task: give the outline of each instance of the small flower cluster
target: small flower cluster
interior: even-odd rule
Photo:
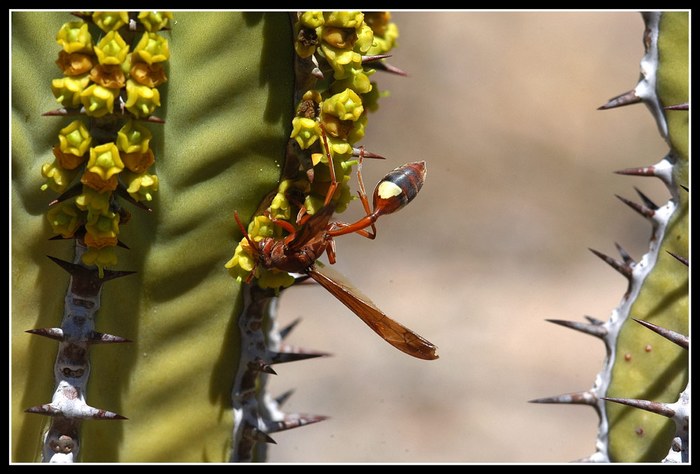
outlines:
[[[105,267],[116,266],[117,260],[114,249],[118,241],[119,225],[126,220],[127,213],[116,204],[115,192],[121,185],[133,201],[150,201],[158,188],[158,176],[147,173],[156,160],[150,145],[152,134],[140,121],[150,118],[161,103],[158,87],[166,81],[164,66],[169,57],[168,40],[157,33],[172,21],[172,13],[148,12],[134,13],[112,11],[81,14],[83,19],[66,23],[59,30],[56,40],[62,48],[56,62],[64,77],[53,80],[51,86],[54,95],[63,108],[57,115],[85,114],[87,122],[80,119],[73,121],[59,132],[57,145],[53,147],[54,162],[43,165],[41,171],[46,180],[41,190],[51,189],[58,193],[64,193],[79,174],[82,191],[73,199],[59,199],[51,207],[47,216],[54,232],[66,238],[81,238],[89,249],[82,256],[83,263],[97,266],[101,276]],[[91,34],[90,26],[97,30]],[[95,44],[93,37],[100,38]]]
[[[330,184],[330,171],[323,138],[325,134],[339,187],[333,198],[337,213],[344,211],[353,197],[348,184],[353,166],[358,163],[352,146],[364,137],[368,111],[375,111],[380,94],[376,84],[368,78],[376,72],[365,59],[371,56],[386,54],[395,46],[398,31],[388,12],[337,11],[333,12],[307,11],[298,14],[298,19],[294,27],[294,46],[298,61],[315,61],[325,78],[302,94],[293,119],[291,137],[301,151],[303,173],[292,179],[283,179],[268,211],[273,218],[282,219],[295,225],[300,203],[307,214],[314,214],[322,207]],[[263,269],[255,265],[256,255],[243,238],[235,250],[233,258],[225,265],[231,275],[239,281],[247,279],[253,270],[260,287],[280,288],[291,285],[294,279],[286,273],[271,269]],[[272,224],[266,216],[257,216],[249,225],[248,233],[252,239],[258,241],[265,237],[282,237],[281,227]],[[293,204],[287,196],[295,196]]]

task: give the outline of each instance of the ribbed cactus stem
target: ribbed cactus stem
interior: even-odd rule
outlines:
[[[624,276],[629,283],[625,294],[606,322],[595,326],[582,326],[578,323],[552,321],[597,336],[605,342],[606,352],[603,368],[597,376],[590,392],[592,403],[600,417],[595,453],[585,461],[604,462],[688,462],[690,396],[688,371],[687,336],[689,320],[688,289],[688,140],[687,102],[688,92],[688,12],[647,12],[642,15],[646,26],[643,38],[645,52],[640,65],[640,80],[634,89],[613,98],[599,109],[603,110],[643,102],[654,116],[659,131],[670,147],[669,153],[655,164],[616,171],[623,175],[638,177],[656,177],[662,181],[671,197],[664,205],[657,205],[638,189],[641,204],[618,195],[621,201],[649,221],[652,228],[648,251],[637,262],[616,243],[622,259],[618,260],[593,250],[595,254]],[[555,397],[534,401],[553,404]]]
[[[56,387],[50,403],[29,408],[26,412],[51,416],[51,422],[43,440],[42,461],[50,463],[72,463],[78,459],[80,452],[80,429],[83,419],[106,420],[118,420],[126,418],[110,411],[92,407],[86,403],[85,396],[90,373],[89,349],[91,345],[97,343],[116,343],[129,341],[121,337],[95,332],[95,320],[99,309],[102,284],[111,279],[127,275],[132,272],[106,272],[104,278],[100,278],[97,271],[86,268],[80,261],[86,247],[76,240],[75,264],[51,258],[71,274],[69,290],[65,298],[64,313],[60,328],[47,328],[27,331],[33,334],[45,336],[60,341],[54,368]]]

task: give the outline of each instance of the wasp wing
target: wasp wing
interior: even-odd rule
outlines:
[[[345,280],[341,275],[327,267],[321,267],[318,263],[306,271],[312,278],[332,294],[359,317],[373,330],[386,341],[393,346],[403,352],[420,359],[429,360],[438,359],[437,347],[427,340],[387,316],[367,297]]]
[[[313,238],[317,236],[322,230],[326,228],[330,219],[334,212],[335,207],[332,203],[319,209],[316,213],[312,215],[297,229],[291,242],[288,243],[288,247],[290,252],[297,250],[307,243]]]

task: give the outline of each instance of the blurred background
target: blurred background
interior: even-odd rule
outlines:
[[[334,266],[392,317],[439,346],[440,360],[424,361],[411,358],[386,344],[331,295],[317,285],[301,285],[284,292],[280,305],[280,325],[303,318],[286,342],[334,355],[279,367],[270,382],[273,394],[296,390],[285,410],[331,416],[325,422],[275,435],[268,454],[271,462],[410,462],[453,463],[569,462],[593,453],[598,420],[591,407],[530,404],[530,399],[589,389],[604,360],[604,345],[596,339],[546,322],[546,318],[582,320],[585,314],[606,320],[627,289],[625,279],[587,250],[593,248],[617,258],[616,241],[638,260],[646,250],[651,226],[613,195],[637,200],[635,186],[660,204],[670,197],[659,180],[620,176],[612,171],[658,162],[667,149],[649,112],[641,105],[605,111],[595,110],[612,97],[634,88],[638,79],[644,25],[639,12],[394,12],[401,36],[390,63],[410,73],[406,78],[378,72],[372,78],[391,94],[371,117],[364,145],[388,160],[366,162],[362,173],[369,191],[390,170],[409,161],[426,160],[429,174],[419,195],[406,209],[378,221],[378,238],[373,241],[352,234],[336,239],[338,263]],[[347,211],[344,221],[360,216]]]

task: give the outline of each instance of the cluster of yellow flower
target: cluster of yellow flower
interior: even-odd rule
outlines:
[[[81,237],[88,249],[82,256],[83,263],[97,266],[101,276],[105,267],[116,266],[117,258],[114,249],[118,242],[119,226],[126,217],[114,204],[114,192],[121,186],[134,201],[150,201],[158,188],[158,177],[147,172],[156,159],[149,145],[152,133],[137,120],[150,119],[160,103],[160,94],[157,88],[167,80],[163,66],[169,57],[168,40],[158,34],[172,19],[172,14],[163,12],[143,12],[130,16],[128,12],[111,11],[80,14],[82,20],[65,23],[57,33],[57,42],[62,48],[56,63],[65,75],[52,81],[51,87],[56,100],[63,106],[58,115],[84,114],[89,121],[75,120],[59,132],[59,144],[53,148],[54,162],[43,165],[41,171],[47,182],[41,187],[62,194],[46,214],[54,232],[66,238]],[[82,192],[68,193],[68,187],[79,174]],[[101,39],[94,45],[90,28],[100,31]]]
[[[368,78],[376,71],[371,67],[394,47],[399,32],[388,12],[337,11],[333,12],[307,11],[298,14],[294,29],[297,70],[309,71],[307,77],[296,82],[307,85],[306,90],[296,92],[301,98],[297,106],[290,137],[300,150],[296,157],[301,163],[297,176],[284,176],[266,215],[255,216],[249,225],[248,234],[256,242],[266,237],[282,237],[283,229],[273,224],[269,217],[296,224],[299,208],[303,206],[302,213],[313,214],[322,207],[331,181],[327,155],[321,138],[325,134],[339,187],[333,198],[336,212],[343,212],[353,197],[348,185],[353,166],[357,164],[357,150],[352,146],[364,137],[368,111],[375,111],[380,94],[376,84]],[[248,280],[252,271],[262,288],[277,288],[290,286],[294,281],[293,277],[282,271],[261,268],[255,265],[257,257],[244,237],[238,244],[233,257],[225,265],[231,276],[240,281]]]

